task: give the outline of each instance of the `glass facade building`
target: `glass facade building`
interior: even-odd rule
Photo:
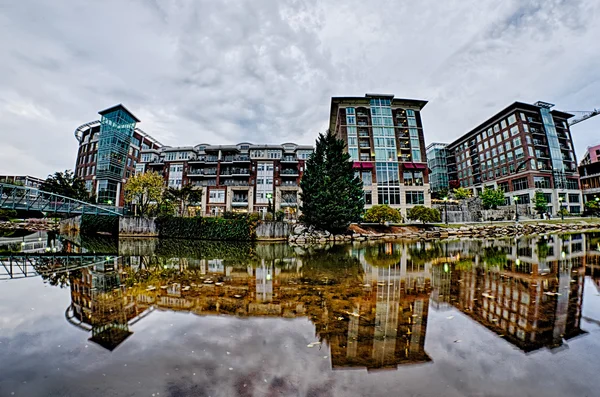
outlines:
[[[432,193],[437,193],[449,188],[448,167],[448,159],[447,144],[441,143],[433,143],[428,146],[426,150],[428,166],[430,171],[429,179]]]
[[[429,183],[424,144],[423,128],[420,113],[427,102],[420,100],[394,98],[394,95],[368,94],[363,97],[332,97],[330,117],[330,130],[346,143],[348,152],[354,165],[356,175],[362,179],[365,193],[365,205],[387,204],[399,209],[406,215],[406,210],[415,205],[430,205]]]

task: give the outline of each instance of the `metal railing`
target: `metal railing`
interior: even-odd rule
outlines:
[[[62,213],[78,215],[83,214],[106,215],[114,215],[119,216],[123,214],[123,208],[113,206],[92,204],[79,200],[29,187],[17,186],[8,184],[0,183],[0,208],[9,209],[32,210],[53,213]]]
[[[60,273],[67,272],[91,266],[107,263],[113,263],[117,256],[79,254],[58,254],[54,253],[46,254],[30,254],[17,253],[13,254],[6,254],[0,255],[0,280],[6,280],[49,275],[56,273]]]

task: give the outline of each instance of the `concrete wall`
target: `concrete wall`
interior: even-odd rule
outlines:
[[[81,215],[72,218],[62,219],[59,226],[59,234],[66,235],[75,233],[79,233],[81,225]]]
[[[158,233],[155,222],[155,218],[127,217],[121,217],[119,221],[119,236],[158,236]]]
[[[271,222],[265,221],[259,223],[256,229],[257,240],[287,240],[292,231],[293,224],[282,222]]]

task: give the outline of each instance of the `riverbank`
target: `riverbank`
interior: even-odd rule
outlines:
[[[300,225],[294,228],[288,240],[290,244],[301,245],[320,244],[332,242],[346,242],[376,240],[426,240],[431,241],[435,240],[469,238],[494,238],[511,237],[523,235],[536,235],[554,233],[564,233],[584,231],[600,230],[600,220],[591,221],[587,219],[577,221],[573,220],[563,223],[555,220],[547,221],[529,221],[525,223],[515,223],[452,225],[433,225],[427,224],[403,225],[351,224],[346,234],[334,235],[326,231],[320,231],[305,227]]]

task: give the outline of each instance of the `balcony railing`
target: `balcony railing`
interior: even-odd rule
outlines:
[[[193,185],[202,187],[205,186],[216,186],[216,179],[212,180],[206,180],[194,183]]]
[[[544,141],[536,139],[533,140],[534,145],[539,146],[547,146],[547,143]]]
[[[292,156],[285,156],[279,161],[284,162],[298,162],[298,159],[296,157]]]
[[[218,157],[216,156],[205,156],[205,161],[208,162],[216,162],[218,161]]]
[[[300,171],[291,169],[293,170],[283,169],[285,170],[281,170],[280,175],[285,176],[299,176],[299,172]]]
[[[236,162],[248,162],[250,161],[250,157],[247,155],[235,155],[237,156],[233,156],[233,161]]]
[[[221,185],[228,186],[249,186],[249,182],[248,181],[229,179],[222,181]]]
[[[285,187],[297,187],[298,185],[298,183],[294,181],[283,181],[280,186]]]

